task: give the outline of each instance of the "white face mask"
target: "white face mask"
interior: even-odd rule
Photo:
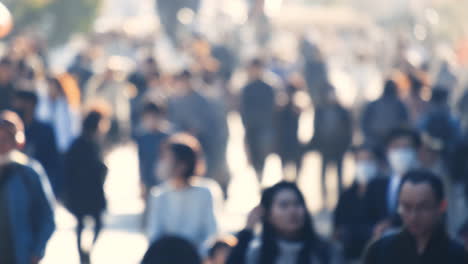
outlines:
[[[370,181],[377,176],[378,168],[375,162],[369,161],[358,161],[356,165],[356,181],[359,183],[366,183]]]
[[[164,160],[160,160],[158,164],[155,168],[155,176],[158,181],[164,181],[168,179],[171,175],[171,168],[170,163]]]
[[[416,154],[416,153],[413,149],[409,148],[398,148],[400,149],[395,149],[390,151],[388,159],[391,167],[393,171],[401,176],[416,166],[417,159]]]

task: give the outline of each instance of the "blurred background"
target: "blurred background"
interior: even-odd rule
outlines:
[[[62,74],[75,64],[78,55],[89,59],[88,68],[93,75],[103,74],[109,66],[125,78],[139,70],[147,57],[156,59],[161,74],[159,86],[169,86],[171,76],[187,68],[196,73],[213,72],[219,74],[221,65],[227,64],[228,77],[218,87],[207,79],[201,80],[204,94],[221,103],[227,127],[227,164],[231,179],[227,192],[227,199],[219,218],[222,232],[233,232],[242,228],[247,214],[259,201],[260,186],[269,186],[288,176],[283,172],[280,158],[276,153],[268,156],[262,182],[258,184],[254,169],[249,165],[244,144],[244,129],[239,113],[238,95],[247,78],[245,68],[250,60],[259,57],[267,61],[272,80],[279,85],[295,73],[301,72],[308,59],[320,61],[326,69],[329,82],[333,85],[338,101],[352,113],[353,120],[358,125],[363,106],[381,96],[384,81],[389,78],[399,81],[402,97],[409,93],[410,81],[405,74],[409,71],[417,71],[428,83],[444,85],[450,89],[450,104],[454,109],[466,91],[468,79],[468,1],[460,0],[159,0],[1,0],[13,16],[13,27],[11,33],[0,41],[0,56],[12,55],[28,57],[28,63],[35,73],[34,82],[39,82],[46,72]],[[144,205],[141,195],[137,148],[131,136],[135,127],[128,112],[121,122],[128,127],[107,149],[105,157],[109,172],[105,187],[108,206],[105,216],[104,230],[92,254],[92,263],[139,263],[148,245],[141,226]],[[336,205],[338,194],[335,170],[330,170],[327,185],[331,198],[323,202],[320,189],[321,158],[317,152],[309,152],[304,155],[302,168],[298,173],[298,182],[316,219],[319,232],[325,236],[331,233],[331,211]],[[75,244],[75,219],[59,204],[56,214],[57,229],[48,246],[46,256],[42,263],[80,263]],[[314,135],[314,109],[324,99],[323,94],[310,92],[305,84],[294,96],[295,104],[301,109],[297,131],[300,142],[305,145]],[[354,163],[347,153],[344,160],[344,181],[347,186],[354,181]],[[214,57],[214,47],[222,47],[229,52],[227,57]],[[353,136],[353,143],[363,142],[363,136],[356,124]],[[211,58],[217,59],[215,70],[211,70]],[[299,76],[300,82],[309,84],[306,76]],[[139,95],[138,88],[135,95],[127,97],[127,103]],[[92,100],[82,100],[82,110]],[[82,94],[86,85],[85,81],[79,84]],[[430,98],[429,91],[421,96],[426,100]],[[457,111],[462,120],[467,117]],[[85,240],[92,240],[89,233]]]

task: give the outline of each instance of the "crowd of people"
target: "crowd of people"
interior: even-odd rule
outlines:
[[[347,108],[338,100],[337,91],[328,78],[325,58],[306,48],[317,49],[312,45],[303,45],[303,67],[293,66],[265,54],[246,62],[234,60],[236,53],[227,46],[216,46],[200,35],[193,36],[186,46],[178,47],[189,62],[179,72],[167,73],[152,53],[136,61],[137,67],[128,67],[123,58],[114,55],[109,47],[119,41],[120,35],[95,37],[94,44],[103,47],[104,56],[92,48],[80,51],[67,69],[59,73],[51,71],[46,48],[33,38],[24,36],[12,39],[0,61],[0,263],[11,264],[39,263],[55,229],[54,208],[61,203],[77,220],[77,243],[81,263],[90,263],[90,253],[81,246],[86,216],[94,220],[94,245],[105,225],[102,217],[107,205],[104,187],[108,171],[105,156],[119,144],[131,142],[137,147],[142,198],[145,204],[142,226],[151,245],[142,263],[210,263],[214,264],[289,263],[467,263],[468,245],[467,211],[468,189],[468,132],[466,124],[468,89],[460,98],[454,98],[454,89],[442,77],[432,78],[426,69],[407,64],[394,66],[399,78],[392,75],[384,83],[381,97],[358,108]],[[239,112],[245,132],[246,155],[261,183],[267,158],[273,152],[280,157],[283,167],[292,164],[296,167],[295,182],[282,181],[263,190],[260,204],[248,215],[245,230],[222,237],[219,227],[219,214],[229,193],[230,172],[226,158],[229,135],[227,115],[231,112]],[[302,192],[296,183],[301,173],[304,155],[314,150],[322,157],[321,192],[324,211],[328,209],[327,168],[333,165],[337,169],[339,201],[333,213],[333,232],[327,237],[317,231]],[[301,115],[307,110],[296,101],[299,96],[309,96],[314,112],[314,134],[310,142],[301,142],[298,133]],[[352,153],[355,165],[355,181],[347,187],[343,180],[343,163],[347,153]],[[238,95],[229,88],[233,71],[246,71],[247,79]],[[135,49],[145,50],[144,44],[134,42]]]

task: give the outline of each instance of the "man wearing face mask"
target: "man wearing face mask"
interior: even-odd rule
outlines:
[[[387,138],[386,143],[386,154],[389,165],[389,178],[381,178],[373,180],[368,187],[368,192],[366,195],[366,210],[368,214],[368,219],[374,227],[374,236],[378,238],[394,227],[402,225],[397,212],[398,200],[398,192],[403,175],[415,168],[419,167],[418,155],[418,151],[421,145],[421,141],[418,133],[410,129],[401,128],[391,132]]]
[[[376,150],[368,145],[362,145],[354,148],[354,155],[356,164],[355,181],[349,189],[345,190],[340,198],[334,214],[334,238],[340,242],[343,246],[344,252],[344,257],[351,263],[358,260],[361,256],[366,245],[372,234],[372,226],[368,224],[364,201],[367,190],[368,183],[380,175],[378,154]]]

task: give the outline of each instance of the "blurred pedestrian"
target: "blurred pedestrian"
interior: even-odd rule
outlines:
[[[374,227],[374,236],[380,237],[395,228],[398,228],[401,224],[401,220],[398,215],[398,193],[403,176],[409,171],[420,166],[417,154],[421,145],[421,141],[419,135],[416,131],[409,129],[398,129],[391,132],[386,141],[385,147],[387,160],[390,167],[389,177],[383,177],[377,178],[370,182],[366,196],[366,209],[368,220]]]
[[[167,264],[171,263],[178,264],[202,264],[201,259],[195,247],[188,241],[184,239],[178,237],[172,236],[167,236],[157,240],[153,243],[145,254],[142,264]]]
[[[295,96],[298,89],[293,83],[288,83],[285,93],[280,94],[281,101],[276,112],[276,151],[279,156],[280,157],[283,169],[283,173],[286,178],[288,175],[286,169],[289,165],[293,164],[295,169],[294,180],[298,180],[302,164],[302,147],[298,137],[299,121],[301,113],[301,109],[295,104]]]
[[[368,104],[365,108],[361,118],[361,128],[366,142],[378,146],[382,145],[388,135],[392,130],[409,125],[409,116],[407,108],[398,96],[398,89],[397,85],[394,81],[388,80],[385,84],[384,91],[381,97],[377,100]]]
[[[127,82],[124,72],[125,72],[125,64],[120,57],[113,57],[109,59],[105,72],[101,75],[96,75],[88,82],[86,90],[86,101],[89,103],[100,100],[107,103],[112,108],[112,123],[108,138],[111,144],[115,144],[120,143],[130,136],[130,100],[132,96],[132,91],[134,91],[134,86]]]
[[[275,93],[273,87],[268,84],[263,80],[264,68],[263,62],[259,59],[253,59],[248,67],[249,83],[243,88],[241,96],[241,103],[240,112],[245,131],[245,141],[250,162],[256,173],[261,184],[266,159],[269,154],[273,151],[274,133]]]
[[[365,196],[367,192],[369,183],[376,177],[381,177],[381,172],[379,166],[379,159],[375,149],[368,145],[362,145],[354,148],[354,156],[356,169],[355,172],[355,179],[353,185],[346,190],[339,199],[334,215],[334,238],[340,242],[343,247],[345,260],[350,262],[359,260],[369,240],[372,236],[372,226],[368,221],[365,203]]]
[[[302,194],[295,184],[286,182],[281,182],[265,190],[262,196],[260,207],[255,208],[249,216],[246,228],[238,234],[239,243],[234,249],[227,263],[238,264],[271,263],[283,264],[304,263],[339,263],[340,255],[335,252],[332,247],[322,240],[315,231],[311,217],[308,211]],[[262,232],[258,238],[254,238],[254,231],[258,223],[262,223]]]
[[[408,77],[410,82],[410,91],[408,97],[404,98],[404,102],[408,110],[409,115],[411,124],[416,125],[419,123],[428,110],[429,105],[427,101],[422,98],[423,94],[424,84],[423,80],[414,73],[410,73]]]
[[[78,248],[81,261],[85,263],[89,262],[89,253],[82,248],[82,233],[84,229],[85,217],[91,217],[94,221],[94,228],[93,247],[96,242],[103,226],[102,219],[102,214],[106,208],[106,200],[104,190],[104,184],[108,169],[103,160],[101,142],[109,128],[110,124],[105,114],[97,111],[92,111],[86,117],[83,122],[83,130],[81,135],[74,142],[65,157],[65,175],[64,202],[67,208],[75,217],[78,223],[76,227]]]
[[[40,121],[35,117],[36,109],[38,102],[38,97],[35,92],[29,91],[19,90],[15,92],[12,104],[14,111],[20,116],[23,121],[25,126],[26,144],[22,150],[27,155],[39,161],[45,170],[56,195],[60,187],[57,185],[62,181],[58,178],[61,176],[60,171],[60,160],[55,132],[51,126],[45,123]]]
[[[204,243],[214,235],[216,235],[217,227],[212,196],[209,189],[202,187],[198,187],[192,184],[191,180],[195,175],[199,175],[200,162],[200,158],[195,150],[189,145],[179,142],[175,138],[172,142],[170,139],[164,148],[158,164],[157,172],[158,176],[165,178],[167,182],[153,189],[148,204],[148,221],[147,236],[152,243],[165,236],[172,235],[176,235],[188,240],[201,250]]]
[[[15,113],[8,111],[1,111],[0,116],[0,239],[0,263],[11,264],[38,264],[45,254],[46,246],[55,229],[53,206],[53,195],[46,176],[43,171],[42,167],[18,151],[25,143],[24,128],[20,119]]]
[[[327,208],[327,197],[326,178],[328,166],[333,163],[336,166],[338,183],[338,191],[340,195],[343,190],[343,160],[346,152],[352,143],[353,131],[351,113],[339,103],[334,92],[332,92],[335,88],[331,88],[326,101],[316,108],[316,111],[314,121],[314,135],[308,147],[317,150],[320,154],[322,158],[322,195],[323,207]]]
[[[147,197],[151,189],[155,186],[161,183],[160,177],[158,175],[154,175],[157,167],[163,145],[169,135],[169,125],[165,117],[166,113],[162,104],[150,103],[146,103],[143,109],[141,118],[143,130],[141,134],[137,136],[136,143],[137,141],[139,163],[141,184],[142,184],[143,197]]]
[[[371,245],[366,254],[364,263],[367,264],[379,263],[377,264],[394,263],[423,263],[427,264],[436,263],[468,263],[468,254],[463,247],[450,238],[443,224],[443,218],[447,205],[445,199],[443,182],[435,175],[426,171],[417,170],[408,172],[403,179],[399,193],[399,209],[403,222],[403,230],[383,238]]]
[[[14,71],[13,73],[14,67],[13,62],[9,59],[3,57],[0,61],[0,110],[10,109],[13,96],[15,88],[14,83]]]
[[[79,135],[80,131],[81,121],[79,116],[80,100],[80,92],[76,83],[70,76],[66,75],[60,76],[49,76],[47,79],[47,83],[48,87],[47,92],[39,101],[37,113],[38,118],[52,126],[56,137],[57,146],[60,153],[64,154],[68,149],[74,140]]]
[[[214,102],[205,96],[195,88],[192,73],[186,70],[179,74],[176,79],[175,86],[177,94],[173,97],[169,99],[169,105],[168,110],[169,120],[174,126],[175,130],[193,135],[200,143],[203,149],[206,166],[206,177],[216,180],[226,194],[230,179],[227,170],[226,158],[227,138],[227,127],[225,116],[219,112]]]

